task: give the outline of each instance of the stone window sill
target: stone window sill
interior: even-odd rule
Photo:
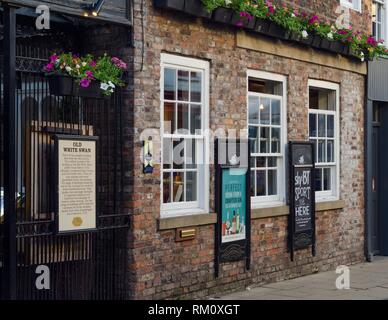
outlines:
[[[185,227],[197,226],[213,224],[217,222],[217,213],[206,213],[204,214],[193,214],[189,215],[189,214],[183,216],[175,217],[166,217],[158,219],[158,230],[167,230]]]
[[[277,206],[265,208],[260,208],[252,209],[251,216],[252,219],[268,218],[271,217],[285,216],[289,215],[290,211],[289,210],[289,206],[285,205],[280,205],[282,206]],[[342,209],[345,207],[345,200],[336,200],[334,201],[324,201],[316,203],[316,212],[320,212],[333,210]]]
[[[197,214],[187,215],[176,217],[166,217],[158,219],[158,230],[169,230],[179,228],[215,224],[217,221],[217,213],[207,213],[205,214]],[[252,209],[251,215],[251,219],[258,219],[285,216],[289,215],[289,206],[285,205],[270,207],[262,208],[258,208]],[[337,200],[335,201],[330,201],[320,202],[316,203],[316,212],[321,212],[341,209],[345,208],[345,200]]]

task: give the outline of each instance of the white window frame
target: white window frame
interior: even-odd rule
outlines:
[[[160,154],[161,164],[160,175],[161,179],[160,188],[161,192],[160,196],[161,216],[162,218],[195,214],[204,214],[209,213],[209,195],[210,191],[209,172],[209,138],[208,134],[209,124],[209,75],[210,65],[208,61],[174,55],[172,54],[162,53],[160,67],[160,109],[161,129],[160,133],[161,137],[161,156]],[[202,148],[198,148],[197,159],[202,158],[198,166],[199,173],[197,183],[197,201],[187,202],[163,203],[163,138],[182,138],[182,135],[168,134],[164,134],[164,69],[169,67],[192,71],[201,71],[203,75],[202,88],[202,98],[203,104],[201,118],[202,116],[202,139],[203,141]],[[187,137],[189,139],[195,136],[188,134]]]
[[[383,39],[385,43],[386,42],[387,34],[387,26],[388,12],[386,9],[386,0],[373,0],[372,6],[374,2],[375,3],[379,4],[382,6],[381,21],[380,23],[377,22],[376,24],[380,24],[381,32],[381,39]],[[377,41],[380,40],[377,36],[376,39]],[[372,30],[375,31],[377,30]],[[377,35],[377,31],[376,34]]]
[[[307,95],[309,98],[309,93],[310,87],[320,88],[325,89],[332,90],[336,92],[336,110],[332,111],[312,109],[314,114],[334,115],[334,124],[335,128],[334,137],[334,163],[327,163],[329,164],[321,163],[315,165],[317,166],[331,166],[335,167],[335,170],[331,170],[331,186],[332,186],[330,191],[317,191],[315,194],[316,202],[332,201],[339,200],[340,196],[340,109],[340,88],[339,84],[331,82],[318,80],[308,79],[308,91]],[[309,116],[310,114],[310,102],[308,97],[308,104]]]
[[[352,2],[348,0],[340,0],[340,4],[343,6],[351,9],[361,13],[362,11],[362,0],[353,0],[356,2]]]
[[[276,156],[282,156],[282,164],[278,166],[277,179],[277,183],[278,195],[274,196],[261,196],[251,197],[251,205],[252,209],[279,206],[286,204],[286,165],[287,159],[286,155],[287,133],[287,76],[279,74],[249,69],[251,70],[247,70],[247,77],[246,81],[247,85],[246,103],[247,117],[247,134],[249,138],[249,96],[277,98],[281,99],[281,139],[280,144],[281,152]],[[283,93],[282,95],[272,95],[250,92],[248,86],[249,82],[249,78],[261,79],[266,80],[281,82]],[[260,156],[274,156],[274,154],[260,154]]]

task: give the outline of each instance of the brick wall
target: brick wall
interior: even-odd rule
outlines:
[[[134,142],[133,152],[134,156],[133,169],[126,174],[134,176],[129,187],[133,192],[128,202],[133,210],[130,243],[130,253],[129,270],[131,291],[128,296],[135,299],[190,298],[203,297],[243,287],[253,283],[258,284],[301,276],[318,271],[330,270],[341,264],[352,264],[363,260],[364,169],[363,150],[363,129],[364,77],[358,74],[236,47],[235,31],[213,23],[178,14],[156,10],[152,7],[151,1],[147,1],[142,14],[140,0],[134,0],[134,97],[133,101],[134,129],[130,129]],[[307,84],[309,78],[331,81],[340,83],[341,171],[341,197],[346,203],[346,209],[317,213],[317,255],[314,259],[307,250],[298,252],[294,262],[290,262],[286,248],[287,240],[287,217],[259,219],[252,221],[252,269],[247,273],[242,262],[222,264],[219,279],[214,279],[214,225],[200,226],[195,240],[175,243],[175,230],[158,231],[157,220],[160,216],[160,168],[157,164],[153,175],[143,175],[140,159],[141,146],[140,133],[144,128],[160,128],[159,84],[161,51],[203,59],[210,61],[210,129],[246,128],[246,90],[246,69],[253,69],[283,74],[288,76],[287,116],[288,140],[304,140],[308,138],[308,110]],[[144,57],[142,39],[142,21],[145,29]],[[211,195],[211,210],[214,209],[214,191],[212,186]],[[317,8],[329,1],[315,1]],[[332,10],[336,1],[331,1],[332,5],[327,7]],[[308,1],[297,1],[302,5]],[[211,178],[215,173],[211,167]],[[212,177],[211,186],[215,183]]]

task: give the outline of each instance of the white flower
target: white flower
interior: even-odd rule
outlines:
[[[88,64],[86,62],[82,62],[82,66],[84,67]]]
[[[327,38],[331,40],[333,40],[333,34],[334,33],[330,32],[327,34]]]
[[[307,31],[305,30],[302,31],[302,36],[303,38],[307,38],[309,36]]]
[[[65,68],[68,73],[70,73],[72,70],[73,69],[69,66],[66,66]]]
[[[360,56],[362,58],[360,58],[363,63],[365,59],[364,57],[364,53],[362,52],[361,51]]]
[[[109,85],[106,83],[101,83],[100,88],[105,91],[109,89]]]
[[[232,2],[232,0],[225,0],[225,5],[227,6],[231,4]]]
[[[378,46],[382,47],[380,46],[384,46],[384,44],[380,42],[379,41]]]
[[[294,13],[291,14],[292,17],[296,17]]]
[[[108,83],[110,87],[115,88],[116,87],[114,83],[111,82],[113,81],[109,81]]]

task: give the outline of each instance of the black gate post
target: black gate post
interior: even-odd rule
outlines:
[[[16,18],[15,7],[9,6],[3,4],[4,12],[4,110],[4,192],[4,236],[4,277],[3,281],[4,285],[4,299],[16,300],[16,270],[17,266],[16,233],[16,146],[16,107],[15,103],[16,59]]]

